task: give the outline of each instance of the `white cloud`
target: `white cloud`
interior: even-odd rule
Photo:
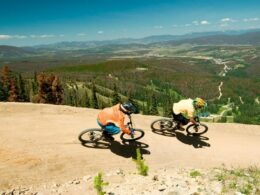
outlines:
[[[56,36],[54,35],[42,34],[44,35],[40,35],[39,38],[52,38]]]
[[[86,34],[84,33],[78,33],[77,36],[86,36]]]
[[[226,27],[230,25],[227,23],[223,23],[219,25],[221,26],[219,27]]]
[[[12,39],[11,38],[13,37],[9,35],[0,35],[0,40]]]
[[[65,35],[64,34],[60,34],[59,37],[64,37]]]
[[[199,21],[193,21],[192,23],[197,26],[198,24],[199,26]]]
[[[11,37],[18,39],[24,39],[28,37],[24,35],[15,35]]]
[[[101,34],[105,33],[101,30],[100,30],[96,33]]]
[[[260,19],[258,18],[246,18],[242,20],[245,22],[251,22],[258,21]]]
[[[174,28],[178,27],[178,25],[172,25],[173,29]]]
[[[223,18],[222,17],[221,22],[235,22],[237,21],[231,18]]]
[[[211,23],[206,20],[203,20],[199,22],[201,23],[199,24],[204,25],[209,25]]]
[[[52,38],[57,36],[49,34],[48,34],[45,34],[41,35],[31,35],[28,37],[33,38]]]
[[[159,25],[158,26],[154,26],[155,29],[162,29],[164,27]]]

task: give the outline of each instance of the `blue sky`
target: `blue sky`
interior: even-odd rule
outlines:
[[[0,45],[14,45],[18,46],[44,44],[65,41],[77,41],[104,40],[122,38],[138,38],[152,35],[169,34],[173,35],[207,31],[238,30],[241,29],[260,28],[260,0],[190,0],[192,1],[183,0],[85,0],[0,0]]]

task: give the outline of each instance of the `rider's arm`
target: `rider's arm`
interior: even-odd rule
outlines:
[[[130,134],[131,133],[130,129],[125,127],[124,122],[124,115],[121,115],[119,121],[119,125],[121,130],[125,133]]]
[[[197,124],[197,123],[194,118],[195,117],[190,117],[190,122],[194,123],[192,124]]]
[[[195,111],[194,110],[190,110],[189,112],[188,110],[188,114],[190,122],[194,124],[197,124],[197,121],[195,119]]]

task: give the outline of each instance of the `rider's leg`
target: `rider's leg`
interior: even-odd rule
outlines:
[[[118,128],[115,124],[109,123],[111,124],[106,125],[104,128],[103,134],[105,138],[113,141],[114,139],[115,138],[111,135],[114,135],[120,132],[120,128]]]
[[[110,123],[109,124],[105,126],[105,130],[107,133],[112,135],[117,134],[120,132],[120,128],[115,125],[116,124]]]
[[[111,125],[112,123],[105,126],[103,125],[97,120],[98,125],[103,129],[103,133],[102,133],[105,139],[113,141],[114,139],[112,135],[113,134],[115,133],[112,133],[116,131],[113,131],[113,130],[111,126],[113,125]]]
[[[189,119],[185,118],[182,114],[177,114],[179,115],[174,115],[174,118],[177,122],[177,129],[182,130],[186,130],[182,127],[185,125],[189,123]]]

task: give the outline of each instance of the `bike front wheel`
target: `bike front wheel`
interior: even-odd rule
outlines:
[[[140,129],[135,129],[133,133],[129,135],[130,134],[122,133],[120,136],[121,140],[126,141],[135,141],[141,139],[144,135],[144,131]]]
[[[187,133],[193,135],[198,136],[203,134],[207,132],[208,130],[208,129],[207,125],[200,123],[199,125],[193,124],[189,125],[186,129]]]

